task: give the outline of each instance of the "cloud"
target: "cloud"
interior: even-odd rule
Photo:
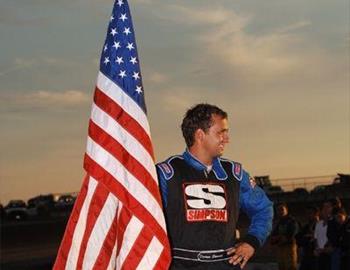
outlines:
[[[134,0],[131,2],[135,2],[135,4],[151,4],[155,2],[152,0]]]
[[[292,35],[285,32],[276,31],[260,36],[247,33],[244,29],[248,24],[246,20],[244,24],[238,23],[244,20],[234,19],[236,14],[232,13],[232,19],[228,19],[226,23],[220,24],[216,28],[209,31],[198,36],[198,40],[206,45],[207,51],[213,57],[218,57],[224,63],[234,68],[237,73],[241,75],[248,73],[251,75],[268,78],[275,78],[276,76],[285,74],[299,68],[303,59],[293,54],[291,48],[301,46],[302,40],[296,35]]]
[[[279,31],[277,32],[284,33],[295,31],[301,29],[306,28],[306,27],[311,25],[311,22],[309,21],[301,21],[283,27],[277,30]]]
[[[25,97],[26,101],[31,102],[38,102],[44,104],[58,104],[70,106],[73,106],[85,103],[89,100],[88,96],[86,93],[76,90],[67,90],[63,92],[60,92],[38,91],[32,94]]]
[[[168,76],[162,73],[158,72],[152,72],[151,74],[147,76],[147,78],[150,82],[154,83],[158,83],[158,84],[167,82],[169,80]]]
[[[19,108],[23,110],[31,108],[66,108],[80,106],[85,104],[90,101],[90,97],[85,93],[81,91],[77,90],[67,90],[59,92],[47,91],[42,90],[29,93],[19,93],[15,94],[9,93],[1,95],[1,106],[3,110],[14,108]]]
[[[222,7],[217,7],[214,9],[211,7],[190,8],[188,7],[177,5],[169,5],[167,8],[168,12],[159,15],[164,19],[171,20],[179,23],[190,24],[199,25],[197,24],[213,25],[226,23],[229,21],[233,21],[236,26],[244,25],[249,18],[249,16],[237,16],[232,10],[228,10]]]
[[[49,17],[42,14],[38,17],[32,16],[27,13],[24,15],[17,9],[13,7],[4,6],[8,3],[4,3],[4,5],[0,10],[0,23],[4,25],[27,27],[31,27],[29,26],[36,27],[41,26],[49,23],[51,20]]]
[[[37,64],[37,60],[33,59],[27,59],[19,58],[15,58],[12,66],[4,70],[0,71],[0,76],[3,76],[15,71],[23,69],[28,69],[32,67]]]
[[[196,66],[208,67],[212,70],[224,70],[235,75],[235,79],[245,84],[249,83],[253,77],[255,81],[273,82],[298,78],[330,78],[329,70],[335,70],[332,74],[336,77],[337,71],[343,73],[337,66],[342,59],[327,51],[323,44],[316,42],[304,32],[313,24],[308,20],[301,20],[268,30],[257,32],[249,30],[251,26],[256,25],[256,17],[252,14],[237,13],[236,10],[219,7],[213,10],[212,7],[193,8],[173,5],[172,9],[173,13],[169,19],[185,24],[189,27],[195,25],[197,30],[192,37],[197,50],[195,58]],[[313,67],[306,70],[306,66]],[[196,27],[201,24],[203,27]]]
[[[297,21],[285,26],[262,33],[257,34],[247,30],[249,26],[254,25],[255,16],[251,14],[238,13],[234,10],[219,6],[213,9],[213,6],[192,7],[174,4],[164,8],[164,12],[158,14],[162,19],[186,25],[187,31],[191,31],[188,28],[193,26],[196,31],[192,38],[196,47],[201,55],[196,56],[197,59],[203,58],[201,65],[208,67],[208,59],[215,59],[209,66],[213,66],[216,63],[222,67],[226,66],[234,69],[234,73],[240,77],[244,76],[248,77],[255,76],[266,79],[273,79],[280,75],[288,74],[304,66],[305,61],[304,57],[308,52],[304,54],[300,54],[294,53],[296,48],[303,47],[304,37],[298,34],[298,31],[310,25],[310,21]]]
[[[0,76],[4,76],[10,73],[20,70],[33,69],[39,67],[45,66],[46,67],[65,68],[80,65],[80,63],[66,58],[45,57],[35,58],[20,58],[16,57],[12,62],[12,65],[8,67],[8,68],[4,70],[0,70]]]

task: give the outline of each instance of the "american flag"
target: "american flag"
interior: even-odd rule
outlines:
[[[117,0],[114,4],[100,61],[100,69],[95,90],[90,121],[84,165],[87,174],[70,217],[53,269],[57,270],[70,269],[168,269],[170,262],[170,253],[154,161],[154,157],[146,111],[139,61],[129,7],[126,0]]]

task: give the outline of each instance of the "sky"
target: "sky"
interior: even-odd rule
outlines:
[[[180,129],[183,115],[188,108],[199,102],[214,103],[228,112],[230,127],[230,142],[224,156],[239,162],[253,175],[270,175],[271,179],[307,176],[331,175],[350,172],[350,150],[349,5],[348,0],[270,0],[266,1],[256,0],[129,0],[135,29],[149,119],[157,162],[171,155],[182,153],[185,148]],[[39,194],[72,192],[80,189],[84,172],[82,166],[86,143],[88,122],[100,55],[113,5],[113,0],[64,0],[56,1],[34,0],[0,0],[0,202],[5,203],[11,199],[27,199]]]

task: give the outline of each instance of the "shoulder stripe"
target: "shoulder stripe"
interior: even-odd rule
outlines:
[[[232,173],[236,180],[241,181],[243,177],[243,169],[241,163],[230,160],[224,158],[220,158],[220,162],[227,162],[231,164],[232,166]]]
[[[166,180],[170,180],[173,177],[174,173],[174,169],[172,165],[171,166],[171,161],[177,158],[182,159],[184,159],[180,156],[178,154],[167,159],[166,161],[159,163],[156,165],[162,173],[164,177]]]
[[[232,171],[233,175],[235,176],[238,181],[241,181],[243,177],[243,171],[242,166],[241,164],[237,162],[233,162],[233,166]]]

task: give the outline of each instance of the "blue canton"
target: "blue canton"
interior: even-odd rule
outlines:
[[[115,1],[107,32],[105,43],[102,52],[100,62],[100,71],[111,80],[115,83],[129,96],[137,103],[142,110],[146,113],[146,108],[144,98],[142,80],[137,51],[135,36],[128,4],[126,0],[118,0]]]

